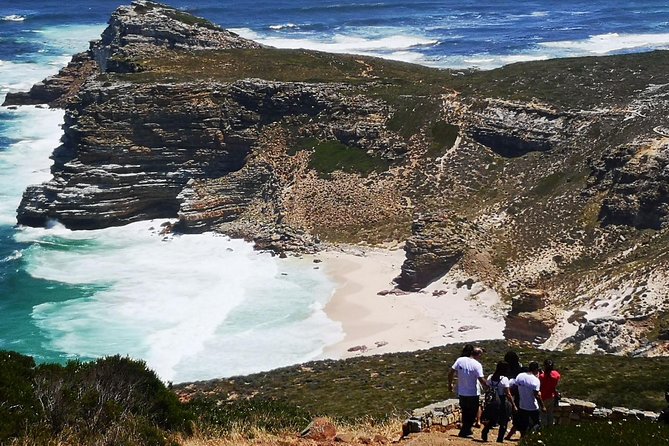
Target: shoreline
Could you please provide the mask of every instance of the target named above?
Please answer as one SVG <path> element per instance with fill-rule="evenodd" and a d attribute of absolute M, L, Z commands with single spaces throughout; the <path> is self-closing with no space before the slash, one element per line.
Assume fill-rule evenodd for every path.
<path fill-rule="evenodd" d="M 464 282 L 471 278 L 456 268 L 421 291 L 407 293 L 378 295 L 382 291 L 390 291 L 394 289 L 393 279 L 399 275 L 405 252 L 401 249 L 356 248 L 356 252 L 329 250 L 314 255 L 314 259 L 321 259 L 325 273 L 336 283 L 336 289 L 324 310 L 329 318 L 341 324 L 345 336 L 341 341 L 325 347 L 323 352 L 317 359 L 345 359 L 351 357 L 420 350 L 460 342 L 496 339 L 503 339 L 504 318 L 507 308 L 495 291 L 476 281 L 468 287 Z"/>

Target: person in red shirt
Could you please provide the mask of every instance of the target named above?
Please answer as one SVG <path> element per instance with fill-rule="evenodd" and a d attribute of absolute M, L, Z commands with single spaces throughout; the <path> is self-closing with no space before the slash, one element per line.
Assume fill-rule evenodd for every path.
<path fill-rule="evenodd" d="M 559 393 L 558 394 L 557 387 L 562 376 L 554 367 L 554 363 L 551 359 L 544 360 L 544 370 L 539 374 L 540 386 L 540 391 L 546 412 L 542 414 L 542 426 L 552 426 L 554 423 L 554 409 L 556 405 Z"/>

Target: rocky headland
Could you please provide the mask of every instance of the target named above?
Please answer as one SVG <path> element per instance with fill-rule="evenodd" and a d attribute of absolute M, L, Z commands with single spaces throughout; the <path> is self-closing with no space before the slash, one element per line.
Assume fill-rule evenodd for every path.
<path fill-rule="evenodd" d="M 177 218 L 173 230 L 187 232 L 217 231 L 254 241 L 260 250 L 314 252 L 329 244 L 405 242 L 406 259 L 397 286 L 414 292 L 439 279 L 455 265 L 513 302 L 505 336 L 542 343 L 546 347 L 647 355 L 669 354 L 668 250 L 669 198 L 669 52 L 513 64 L 488 72 L 440 70 L 368 57 L 270 48 L 245 39 L 200 18 L 145 0 L 117 9 L 102 36 L 57 75 L 34 86 L 29 92 L 9 94 L 4 105 L 45 104 L 66 109 L 63 142 L 53 153 L 52 181 L 27 188 L 18 211 L 18 223 L 40 227 L 53 218 L 71 229 L 102 228 L 150 218 Z"/>

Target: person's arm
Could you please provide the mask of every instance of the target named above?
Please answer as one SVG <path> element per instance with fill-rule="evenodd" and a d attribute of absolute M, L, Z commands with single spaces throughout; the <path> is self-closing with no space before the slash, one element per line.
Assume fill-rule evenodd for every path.
<path fill-rule="evenodd" d="M 539 407 L 542 412 L 546 412 L 546 408 L 544 404 L 541 396 L 541 392 L 537 390 L 535 390 L 535 397 L 538 403 Z"/>
<path fill-rule="evenodd" d="M 485 378 L 484 377 L 483 369 L 481 364 L 477 362 L 477 377 L 482 389 L 485 390 L 489 387 L 487 382 Z"/>
<path fill-rule="evenodd" d="M 517 411 L 517 407 L 515 403 L 515 401 L 511 393 L 511 389 L 510 387 L 506 387 L 505 390 L 507 401 L 510 401 L 514 412 Z"/>
<path fill-rule="evenodd" d="M 455 371 L 453 368 L 451 368 L 448 375 L 448 389 L 451 393 L 453 390 L 453 382 Z"/>

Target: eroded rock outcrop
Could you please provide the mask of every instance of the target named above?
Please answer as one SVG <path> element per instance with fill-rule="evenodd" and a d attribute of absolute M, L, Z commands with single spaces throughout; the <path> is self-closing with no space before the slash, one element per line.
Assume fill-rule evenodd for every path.
<path fill-rule="evenodd" d="M 505 339 L 513 339 L 537 343 L 541 343 L 550 337 L 551 333 L 551 329 L 556 325 L 555 316 L 547 306 L 549 301 L 549 297 L 545 291 L 540 289 L 528 289 L 513 298 L 510 312 L 506 317 L 506 326 L 504 332 Z"/>
<path fill-rule="evenodd" d="M 471 125 L 466 129 L 474 140 L 488 147 L 497 154 L 506 157 L 519 157 L 531 152 L 540 152 L 547 151 L 566 142 L 570 133 L 574 131 L 574 123 L 580 121 L 578 117 L 568 113 L 560 112 L 541 105 L 497 100 L 487 100 L 484 106 L 476 104 L 469 108 Z"/>
<path fill-rule="evenodd" d="M 418 216 L 412 224 L 412 235 L 405 244 L 406 259 L 402 266 L 402 273 L 396 280 L 397 286 L 401 289 L 407 291 L 416 291 L 425 287 L 448 272 L 462 257 L 467 249 L 467 234 L 470 230 L 471 224 L 463 220 L 447 216 L 442 214 L 434 215 L 423 214 Z"/>
<path fill-rule="evenodd" d="M 103 33 L 100 40 L 92 44 L 90 52 L 102 71 L 123 73 L 141 71 L 142 67 L 133 62 L 136 57 L 162 47 L 172 49 L 205 50 L 238 49 L 259 48 L 261 45 L 222 28 L 209 21 L 157 3 L 145 0 L 137 0 L 127 7 L 121 6 L 112 15 L 108 26 Z"/>
<path fill-rule="evenodd" d="M 620 147 L 613 151 L 607 153 L 593 164 L 592 182 L 601 190 L 606 191 L 599 216 L 603 224 L 615 224 L 632 226 L 642 229 L 648 228 L 659 229 L 669 221 L 669 138 L 661 138 L 651 142 Z"/>

